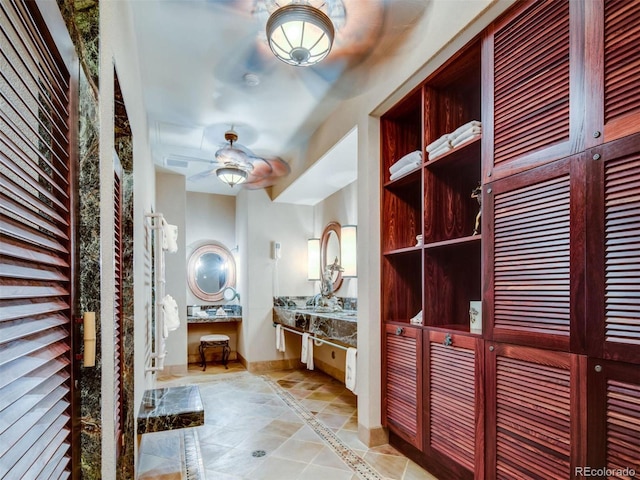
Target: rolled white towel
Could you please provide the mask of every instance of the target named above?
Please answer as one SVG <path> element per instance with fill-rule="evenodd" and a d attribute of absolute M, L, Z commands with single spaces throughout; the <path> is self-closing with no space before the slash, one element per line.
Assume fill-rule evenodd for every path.
<path fill-rule="evenodd" d="M 445 134 L 433 142 L 429 144 L 426 148 L 426 151 L 429 153 L 448 143 L 449 143 L 449 139 L 450 135 L 449 134 Z"/>
<path fill-rule="evenodd" d="M 402 168 L 398 170 L 390 175 L 390 180 L 393 180 L 400 177 L 405 174 L 414 170 L 420 167 L 421 163 L 422 162 L 417 162 L 415 163 L 407 164 Z"/>
<path fill-rule="evenodd" d="M 168 335 L 169 331 L 173 331 L 177 329 L 180 325 L 180 321 L 178 307 L 176 301 L 169 295 L 165 295 L 165 296 L 162 302 L 162 307 L 164 315 L 163 334 L 165 339 Z"/>
<path fill-rule="evenodd" d="M 418 150 L 405 155 L 397 161 L 389 168 L 389 173 L 393 174 L 407 165 L 417 163 L 422 163 L 422 151 Z"/>
<path fill-rule="evenodd" d="M 452 143 L 456 138 L 469 129 L 473 127 L 481 128 L 481 122 L 476 120 L 471 121 L 466 123 L 460 126 L 449 134 L 449 139 Z"/>
<path fill-rule="evenodd" d="M 308 337 L 308 348 L 306 365 L 308 370 L 314 370 L 314 362 L 313 347 L 314 343 L 312 337 Z"/>
<path fill-rule="evenodd" d="M 437 149 L 429 153 L 429 160 L 432 160 L 448 152 L 454 148 L 449 144 L 444 144 L 444 145 Z"/>
<path fill-rule="evenodd" d="M 346 354 L 345 371 L 345 384 L 348 389 L 354 393 L 356 393 L 357 377 L 357 349 L 349 347 Z"/>
<path fill-rule="evenodd" d="M 168 224 L 164 219 L 162 223 L 163 241 L 163 249 L 168 252 L 173 253 L 177 252 L 178 248 L 177 242 L 178 234 L 178 226 Z"/>

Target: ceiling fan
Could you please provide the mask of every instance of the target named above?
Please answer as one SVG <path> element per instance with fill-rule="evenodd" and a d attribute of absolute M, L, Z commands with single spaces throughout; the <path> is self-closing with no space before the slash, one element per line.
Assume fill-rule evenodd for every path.
<path fill-rule="evenodd" d="M 219 179 L 232 187 L 239 184 L 248 189 L 259 189 L 273 185 L 280 178 L 290 173 L 290 167 L 285 161 L 278 157 L 259 157 L 246 147 L 238 143 L 238 134 L 233 128 L 226 131 L 224 135 L 226 143 L 214 153 L 215 161 L 211 162 L 207 170 L 189 177 L 188 181 L 195 182 L 216 175 Z"/>
<path fill-rule="evenodd" d="M 389 55 L 424 12 L 426 3 L 422 0 L 253 0 L 252 14 L 255 29 L 242 40 L 236 43 L 236 49 L 233 57 L 226 57 L 213 69 L 217 78 L 232 85 L 253 85 L 276 71 L 296 77 L 316 95 L 323 96 L 347 70 L 353 71 L 351 81 L 332 91 L 333 96 L 346 97 L 360 91 L 362 82 L 356 75 L 355 68 L 368 58 L 380 55 Z M 265 26 L 276 11 L 293 5 L 307 5 L 321 11 L 335 27 L 335 37 L 330 52 L 322 62 L 303 68 L 288 68 L 270 51 L 268 39 L 265 34 Z M 234 2 L 238 9 L 247 3 Z M 356 73 L 367 76 L 365 71 Z M 228 7 L 230 2 L 221 2 Z M 221 0 L 208 0 L 215 3 Z"/>

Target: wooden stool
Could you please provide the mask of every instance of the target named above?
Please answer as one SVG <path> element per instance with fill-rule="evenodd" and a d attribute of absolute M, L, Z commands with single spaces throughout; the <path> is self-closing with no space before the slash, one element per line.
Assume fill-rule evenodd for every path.
<path fill-rule="evenodd" d="M 230 339 L 227 335 L 219 334 L 212 334 L 201 336 L 200 340 L 199 351 L 201 360 L 201 364 L 204 372 L 206 368 L 205 349 L 209 348 L 220 347 L 222 348 L 222 364 L 228 369 L 227 365 L 230 353 L 229 341 Z"/>

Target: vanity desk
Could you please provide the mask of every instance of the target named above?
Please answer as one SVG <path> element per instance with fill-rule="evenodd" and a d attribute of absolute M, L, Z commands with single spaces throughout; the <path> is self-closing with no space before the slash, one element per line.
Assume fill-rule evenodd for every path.
<path fill-rule="evenodd" d="M 227 310 L 226 315 L 221 315 L 214 313 L 218 306 L 215 306 L 207 311 L 207 316 L 197 315 L 187 315 L 188 349 L 188 363 L 200 363 L 200 354 L 198 349 L 200 344 L 200 339 L 203 335 L 216 334 L 223 334 L 229 337 L 229 346 L 231 350 L 229 360 L 237 360 L 237 348 L 238 328 L 242 320 L 241 306 L 234 306 L 232 310 L 226 305 Z M 221 360 L 216 352 L 215 361 Z"/>

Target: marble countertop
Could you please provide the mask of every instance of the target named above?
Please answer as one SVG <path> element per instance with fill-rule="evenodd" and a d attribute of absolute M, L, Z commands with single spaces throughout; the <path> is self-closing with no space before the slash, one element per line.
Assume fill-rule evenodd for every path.
<path fill-rule="evenodd" d="M 312 309 L 296 308 L 273 306 L 273 316 L 274 322 L 316 335 L 321 338 L 329 340 L 334 340 L 344 345 L 357 347 L 357 311 L 323 312 L 319 312 Z"/>
<path fill-rule="evenodd" d="M 198 385 L 187 385 L 183 386 L 154 389 L 145 391 L 138 415 L 137 422 L 137 433 L 141 434 L 160 431 L 199 426 L 204 424 L 204 409 Z"/>
<path fill-rule="evenodd" d="M 213 323 L 236 322 L 242 322 L 242 316 L 237 316 L 225 315 L 227 316 L 219 315 L 210 315 L 206 317 L 192 316 L 187 316 L 187 323 Z"/>

